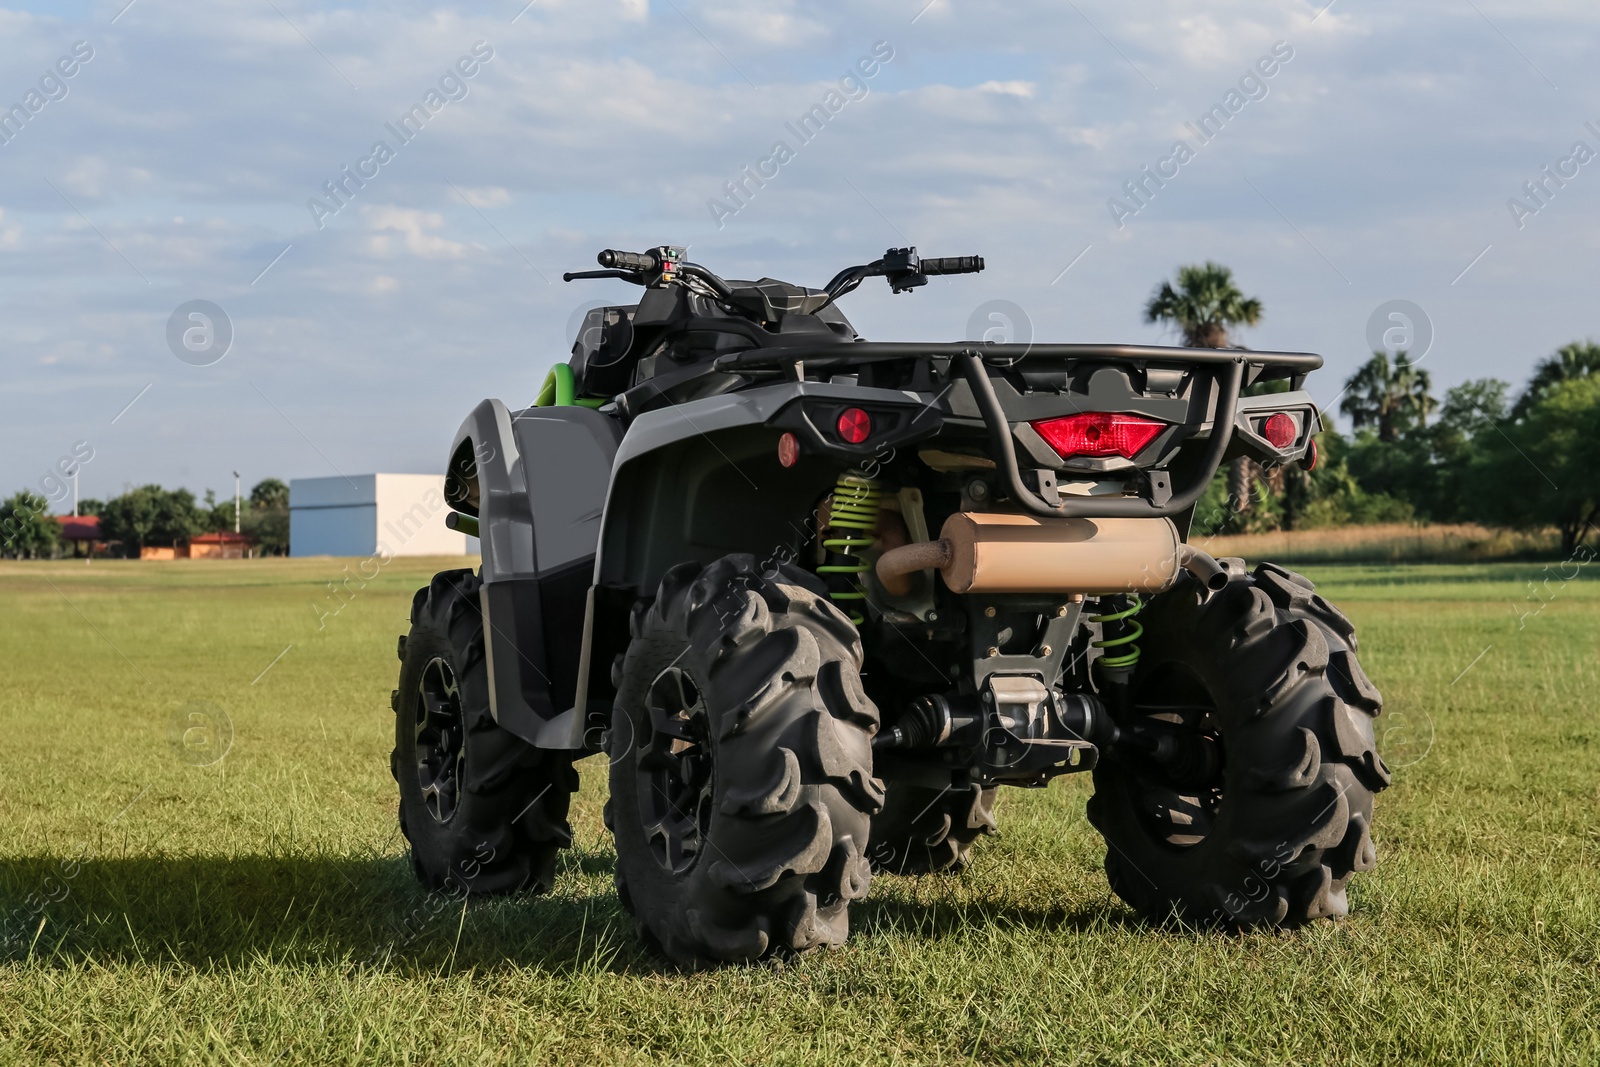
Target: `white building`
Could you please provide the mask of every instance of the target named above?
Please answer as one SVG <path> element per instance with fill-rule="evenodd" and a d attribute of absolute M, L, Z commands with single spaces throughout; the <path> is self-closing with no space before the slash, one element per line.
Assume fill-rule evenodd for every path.
<path fill-rule="evenodd" d="M 450 512 L 443 495 L 444 477 L 440 475 L 379 473 L 375 474 L 292 479 L 290 485 L 290 555 L 294 557 L 321 556 L 415 556 L 476 554 L 479 541 L 445 526 L 445 517 Z"/>

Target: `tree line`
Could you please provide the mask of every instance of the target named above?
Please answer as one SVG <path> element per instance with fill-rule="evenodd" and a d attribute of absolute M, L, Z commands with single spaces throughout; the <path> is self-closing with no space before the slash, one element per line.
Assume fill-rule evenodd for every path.
<path fill-rule="evenodd" d="M 80 499 L 78 513 L 100 517 L 101 540 L 120 542 L 126 554 L 137 555 L 144 546 L 170 546 L 203 533 L 232 531 L 235 526 L 235 502 L 231 498 L 218 502 L 209 489 L 201 502 L 187 489 L 168 489 L 151 484 L 129 489 L 111 500 Z M 59 524 L 51 513 L 49 500 L 37 493 L 24 489 L 0 505 L 0 556 L 11 558 L 51 558 L 63 549 Z M 243 503 L 238 522 L 240 532 L 253 538 L 261 555 L 287 555 L 289 534 L 288 485 L 275 477 L 257 482 Z"/>
<path fill-rule="evenodd" d="M 1539 362 L 1520 391 L 1498 377 L 1468 380 L 1436 399 L 1430 375 L 1403 352 L 1377 352 L 1345 382 L 1337 407 L 1353 424 L 1350 436 L 1328 428 L 1317 437 L 1319 460 L 1313 471 L 1291 468 L 1264 469 L 1247 459 L 1237 460 L 1217 476 L 1196 511 L 1195 526 L 1202 534 L 1262 531 L 1385 522 L 1476 522 L 1509 528 L 1558 530 L 1563 554 L 1571 555 L 1600 521 L 1600 344 L 1575 340 Z M 1147 322 L 1174 325 L 1187 345 L 1232 348 L 1229 328 L 1259 323 L 1263 313 L 1260 301 L 1243 297 L 1227 267 L 1209 263 L 1179 268 L 1177 287 L 1163 281 L 1144 308 Z M 1261 392 L 1288 388 L 1278 381 Z"/>

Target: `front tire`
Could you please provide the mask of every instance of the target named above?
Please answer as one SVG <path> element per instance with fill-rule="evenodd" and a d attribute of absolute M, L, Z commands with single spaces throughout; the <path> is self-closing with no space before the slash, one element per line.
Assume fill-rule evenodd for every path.
<path fill-rule="evenodd" d="M 499 727 L 490 712 L 479 577 L 468 569 L 440 573 L 413 597 L 410 635 L 401 639 L 399 688 L 393 694 L 396 739 L 390 766 L 399 786 L 399 825 L 411 845 L 412 866 L 419 881 L 432 890 L 471 895 L 504 894 L 524 889 L 545 892 L 554 884 L 556 853 L 572 841 L 566 813 L 579 779 L 567 753 L 541 751 Z"/>
<path fill-rule="evenodd" d="M 1356 662 L 1354 629 L 1345 616 L 1315 593 L 1309 580 L 1269 563 L 1246 574 L 1242 560 L 1222 560 L 1231 577 L 1224 589 L 1209 593 L 1191 577 L 1154 598 L 1139 618 L 1145 628 L 1142 656 L 1131 682 L 1131 706 L 1117 725 L 1149 746 L 1164 742 L 1192 755 L 1188 765 L 1131 755 L 1125 743 L 1096 766 L 1088 816 L 1107 842 L 1106 869 L 1113 890 L 1145 917 L 1159 921 L 1173 916 L 1200 925 L 1291 926 L 1348 913 L 1347 882 L 1377 862 L 1371 832 L 1374 794 L 1389 783 L 1389 772 L 1375 749 L 1373 719 L 1381 710 L 1381 696 Z"/>
<path fill-rule="evenodd" d="M 741 961 L 841 944 L 847 936 L 849 902 L 865 895 L 871 876 L 866 854 L 871 816 L 882 806 L 883 785 L 872 776 L 871 740 L 880 720 L 860 683 L 861 643 L 854 627 L 804 572 L 788 565 L 763 575 L 750 555 L 737 554 L 705 567 L 686 563 L 666 573 L 653 605 L 634 610 L 631 643 L 620 665 L 619 688 L 609 740 L 612 791 L 605 815 L 616 840 L 618 897 L 636 919 L 642 935 L 678 965 Z"/>

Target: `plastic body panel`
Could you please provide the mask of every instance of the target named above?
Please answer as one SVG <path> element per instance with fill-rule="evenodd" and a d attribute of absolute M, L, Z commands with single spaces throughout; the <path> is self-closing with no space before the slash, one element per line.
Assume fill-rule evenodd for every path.
<path fill-rule="evenodd" d="M 622 434 L 618 421 L 588 408 L 571 406 L 526 409 L 513 413 L 499 399 L 483 401 L 463 423 L 452 446 L 452 470 L 459 472 L 464 496 L 452 502 L 461 510 L 478 512 L 484 584 L 480 596 L 484 616 L 492 712 L 500 726 L 542 747 L 571 748 L 583 732 L 577 706 L 586 603 L 611 468 Z"/>
<path fill-rule="evenodd" d="M 670 566 L 691 559 L 711 560 L 730 551 L 774 552 L 805 528 L 815 493 L 823 493 L 838 473 L 841 457 L 865 464 L 940 428 L 929 398 L 915 392 L 816 382 L 787 382 L 751 388 L 647 412 L 635 419 L 617 455 L 596 568 L 596 585 L 632 587 L 647 596 Z M 803 449 L 800 464 L 784 470 L 775 458 L 777 437 L 793 420 L 783 418 L 789 405 L 829 402 L 905 411 L 905 435 L 874 437 L 857 448 Z"/>
<path fill-rule="evenodd" d="M 627 612 L 636 599 L 653 595 L 665 571 L 684 562 L 708 563 L 730 552 L 748 552 L 770 565 L 790 560 L 810 536 L 816 503 L 833 485 L 842 465 L 884 462 L 897 449 L 937 432 L 942 421 L 928 393 L 845 384 L 790 381 L 754 387 L 645 412 L 634 419 L 616 457 L 600 538 L 579 705 L 604 708 L 612 691 L 608 673 L 614 655 L 627 646 Z M 828 445 L 808 435 L 805 425 L 815 421 L 801 409 L 815 405 L 820 411 L 842 404 L 898 413 L 895 430 L 874 436 L 861 446 Z M 798 463 L 785 469 L 777 460 L 777 440 L 787 427 L 803 439 Z"/>

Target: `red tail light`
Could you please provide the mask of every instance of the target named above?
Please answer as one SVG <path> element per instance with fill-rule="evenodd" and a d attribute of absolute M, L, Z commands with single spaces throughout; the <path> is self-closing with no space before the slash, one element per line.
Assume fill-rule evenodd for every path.
<path fill-rule="evenodd" d="M 1131 459 L 1167 427 L 1167 423 L 1129 414 L 1090 412 L 1034 422 L 1030 424 L 1050 446 L 1064 458 L 1075 456 L 1103 457 L 1113 455 Z"/>

